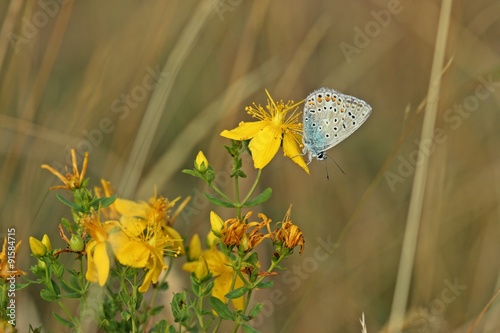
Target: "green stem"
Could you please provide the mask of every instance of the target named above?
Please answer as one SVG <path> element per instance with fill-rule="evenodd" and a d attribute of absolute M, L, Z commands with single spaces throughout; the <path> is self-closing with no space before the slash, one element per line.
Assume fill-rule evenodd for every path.
<path fill-rule="evenodd" d="M 203 329 L 204 327 L 204 323 L 202 314 L 203 310 L 203 297 L 199 297 L 197 301 L 197 307 L 198 307 L 197 311 L 195 311 L 198 321 L 200 325 L 200 329 Z"/>
<path fill-rule="evenodd" d="M 242 206 L 240 202 L 239 187 L 239 177 L 237 176 L 235 176 L 235 187 L 236 205 L 236 211 L 238 220 L 241 221 L 241 208 Z"/>
<path fill-rule="evenodd" d="M 232 200 L 225 194 L 216 186 L 212 183 L 210 186 L 210 188 L 211 188 L 217 193 L 224 199 L 229 202 L 232 202 Z"/>
<path fill-rule="evenodd" d="M 57 303 L 66 315 L 68 318 L 73 324 L 76 332 L 82 332 L 80 325 L 80 324 L 71 314 L 64 305 L 61 300 L 57 300 Z"/>
<path fill-rule="evenodd" d="M 213 333 L 219 332 L 218 331 L 218 330 L 221 324 L 222 320 L 222 319 L 220 316 L 217 322 L 216 326 L 213 331 Z"/>
<path fill-rule="evenodd" d="M 243 206 L 249 199 L 251 195 L 252 195 L 256 188 L 260 180 L 262 172 L 262 169 L 259 169 L 255 180 L 249 192 L 242 202 L 241 201 L 241 206 Z"/>

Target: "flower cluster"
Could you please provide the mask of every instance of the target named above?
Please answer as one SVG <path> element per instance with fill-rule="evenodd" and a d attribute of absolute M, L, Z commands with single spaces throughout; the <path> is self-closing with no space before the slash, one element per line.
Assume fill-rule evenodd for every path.
<path fill-rule="evenodd" d="M 272 188 L 265 188 L 257 194 L 263 168 L 269 164 L 282 145 L 284 154 L 309 173 L 300 151 L 302 126 L 298 121 L 298 102 L 275 102 L 267 92 L 268 98 L 266 109 L 256 104 L 245 109 L 258 121 L 250 123 L 242 123 L 236 129 L 223 131 L 221 135 L 232 140 L 225 148 L 232 160 L 231 177 L 234 183 L 234 195 L 229 195 L 215 184 L 216 172 L 201 150 L 194 160 L 194 168 L 182 172 L 204 180 L 209 191 L 203 193 L 211 204 L 232 211 L 225 220 L 212 210 L 205 220 L 210 223 L 210 230 L 204 243 L 196 233 L 190 238 L 189 245 L 185 247 L 183 237 L 174 227 L 174 222 L 190 200 L 177 197 L 171 200 L 156 193 L 147 201 L 134 201 L 116 196 L 109 181 L 102 179 L 99 186 L 89 187 L 89 179 L 85 177 L 90 156 L 85 153 L 81 170 L 78 165 L 75 150 L 71 150 L 72 169 L 64 174 L 47 165 L 41 165 L 61 180 L 62 184 L 49 188 L 69 190 L 73 197 L 71 201 L 56 193 L 57 198 L 71 210 L 71 218 L 62 218 L 57 228 L 64 246 L 58 249 L 46 234 L 40 239 L 31 236 L 28 243 L 37 262 L 30 270 L 36 278 L 26 277 L 24 287 L 33 284 L 43 285 L 40 296 L 43 300 L 56 303 L 62 308 L 64 316 L 54 313 L 54 317 L 71 331 L 83 332 L 82 317 L 92 313 L 100 330 L 108 332 L 173 332 L 218 331 L 223 321 L 233 322 L 233 331 L 257 332 L 250 324 L 262 309 L 262 304 L 251 304 L 252 294 L 255 290 L 273 287 L 272 277 L 281 269 L 280 263 L 292 254 L 296 247 L 300 247 L 300 255 L 304 249 L 304 237 L 299 227 L 291 221 L 291 207 L 280 222 L 275 223 L 264 213 L 252 213 L 260 205 L 271 198 Z M 154 322 L 153 318 L 161 313 L 163 306 L 154 306 L 156 293 L 169 288 L 167 277 L 177 257 L 186 257 L 181 269 L 190 273 L 191 291 L 174 292 L 170 310 L 176 325 L 171 325 L 164 319 Z M 239 180 L 247 177 L 242 160 L 245 154 L 249 152 L 257 170 L 253 184 L 247 194 L 240 193 Z M 73 315 L 62 301 L 66 298 L 81 299 L 80 315 Z M 266 262 L 270 266 L 262 267 L 257 249 L 266 244 L 274 250 Z M 99 304 L 89 304 L 87 296 L 92 288 L 101 288 Z M 61 257 L 70 255 L 80 264 L 78 269 L 68 269 Z M 0 256 L 0 278 L 5 270 L 5 244 Z M 153 292 L 150 304 L 145 304 L 144 292 Z"/>

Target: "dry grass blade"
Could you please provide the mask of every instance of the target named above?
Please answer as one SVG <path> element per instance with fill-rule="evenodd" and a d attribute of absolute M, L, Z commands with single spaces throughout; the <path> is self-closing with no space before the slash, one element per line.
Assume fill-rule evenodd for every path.
<path fill-rule="evenodd" d="M 399 332 L 401 329 L 409 293 L 411 278 L 415 256 L 416 245 L 422 210 L 427 176 L 429 156 L 424 153 L 422 159 L 416 169 L 409 208 L 407 221 L 399 267 L 389 323 L 389 332 Z M 452 0 L 443 0 L 440 13 L 432 67 L 429 85 L 428 99 L 423 124 L 421 136 L 421 142 L 432 138 L 436 119 L 440 91 L 441 77 L 442 70 L 444 66 L 446 44 L 451 13 Z"/>
<path fill-rule="evenodd" d="M 196 41 L 213 9 L 213 7 L 210 1 L 202 1 L 195 10 L 190 20 L 179 37 L 177 43 L 161 71 L 167 73 L 168 77 L 158 84 L 152 95 L 144 115 L 133 145 L 123 176 L 124 181 L 118 186 L 121 194 L 129 198 L 137 186 L 141 173 L 158 125 L 177 75 L 179 71 Z"/>
<path fill-rule="evenodd" d="M 496 299 L 500 294 L 500 289 L 497 289 L 497 290 L 486 306 L 484 308 L 474 321 L 473 323 L 467 332 L 468 333 L 472 333 L 475 328 L 484 316 L 485 314 L 492 305 Z"/>

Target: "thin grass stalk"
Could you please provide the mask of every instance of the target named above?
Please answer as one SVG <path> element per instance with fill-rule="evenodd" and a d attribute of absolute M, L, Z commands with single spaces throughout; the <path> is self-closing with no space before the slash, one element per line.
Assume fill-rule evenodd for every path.
<path fill-rule="evenodd" d="M 389 332 L 400 332 L 402 328 L 403 320 L 406 310 L 415 256 L 417 240 L 420 224 L 425 192 L 429 158 L 427 154 L 422 154 L 420 162 L 416 168 L 408 214 L 407 222 L 398 272 L 396 284 L 389 322 Z M 421 138 L 421 143 L 431 139 L 433 135 L 437 113 L 441 81 L 442 75 L 441 74 L 444 64 L 447 39 L 451 14 L 452 0 L 443 0 L 441 6 L 437 35 L 429 85 L 428 100 L 424 117 Z"/>

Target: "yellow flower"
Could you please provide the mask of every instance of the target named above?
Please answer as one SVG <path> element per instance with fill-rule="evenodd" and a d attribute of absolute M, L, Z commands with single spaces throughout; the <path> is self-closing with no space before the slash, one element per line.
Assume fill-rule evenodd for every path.
<path fill-rule="evenodd" d="M 14 327 L 14 326 L 11 325 L 7 319 L 0 319 L 0 332 L 5 333 L 13 333 L 17 332 Z"/>
<path fill-rule="evenodd" d="M 5 280 L 14 276 L 26 275 L 27 273 L 14 266 L 16 265 L 8 262 L 7 253 L 9 252 L 9 256 L 11 256 L 12 249 L 10 247 L 14 245 L 9 243 L 9 251 L 7 249 L 7 237 L 4 237 L 4 241 L 2 249 L 2 252 L 0 252 L 0 279 Z M 17 257 L 18 250 L 20 246 L 22 241 L 19 241 L 15 247 L 13 251 Z"/>
<path fill-rule="evenodd" d="M 164 261 L 163 257 L 168 254 L 176 256 L 180 253 L 180 248 L 174 248 L 174 244 L 183 240 L 173 239 L 169 236 L 158 222 L 130 218 L 121 222 L 123 232 L 128 236 L 129 240 L 114 248 L 116 257 L 121 264 L 131 267 L 138 268 L 144 268 L 147 272 L 144 280 L 138 291 L 144 293 L 149 289 L 150 282 L 154 284 L 158 282 L 158 278 L 162 271 L 168 268 Z"/>
<path fill-rule="evenodd" d="M 249 146 L 254 163 L 254 167 L 258 169 L 264 168 L 272 159 L 276 154 L 282 143 L 284 155 L 290 158 L 301 167 L 309 174 L 309 170 L 303 158 L 302 153 L 300 148 L 302 139 L 302 125 L 297 121 L 301 112 L 297 112 L 298 106 L 303 102 L 295 103 L 289 101 L 285 104 L 283 101 L 275 102 L 266 89 L 268 100 L 267 111 L 260 105 L 255 105 L 246 107 L 247 113 L 259 120 L 254 122 L 241 122 L 238 127 L 230 131 L 224 130 L 220 136 L 239 141 L 251 139 Z"/>
<path fill-rule="evenodd" d="M 138 223 L 141 221 L 157 222 L 161 225 L 164 231 L 174 242 L 173 246 L 178 248 L 180 250 L 180 254 L 184 254 L 184 248 L 181 235 L 172 227 L 175 220 L 182 210 L 187 204 L 191 197 L 186 198 L 179 206 L 173 215 L 170 216 L 171 209 L 181 197 L 179 197 L 171 201 L 161 196 L 156 196 L 156 194 L 147 202 L 136 202 L 118 198 L 112 205 L 121 216 L 120 222 L 123 224 L 126 223 Z"/>
<path fill-rule="evenodd" d="M 79 173 L 76 156 L 75 149 L 71 149 L 72 162 L 73 174 L 67 172 L 65 177 L 56 170 L 49 165 L 43 164 L 41 167 L 48 170 L 56 176 L 63 182 L 64 186 L 54 186 L 50 187 L 51 190 L 58 189 L 65 189 L 74 190 L 80 188 L 82 185 L 86 171 L 88 162 L 88 152 L 85 152 L 84 157 L 81 173 L 80 171 Z"/>
<path fill-rule="evenodd" d="M 82 218 L 82 225 L 85 229 L 87 233 L 91 236 L 91 240 L 87 243 L 85 249 L 87 256 L 87 266 L 86 279 L 90 282 L 98 282 L 100 286 L 103 286 L 106 282 L 109 275 L 110 261 L 108 250 L 108 244 L 119 248 L 121 244 L 124 244 L 127 239 L 125 235 L 120 232 L 120 224 L 116 221 L 109 221 L 101 223 L 95 215 L 90 215 Z"/>
<path fill-rule="evenodd" d="M 230 290 L 232 281 L 234 274 L 234 270 L 230 267 L 228 258 L 220 251 L 213 246 L 208 250 L 203 251 L 198 261 L 190 262 L 183 264 L 183 270 L 190 272 L 203 269 L 199 267 L 201 261 L 207 265 L 214 278 L 214 287 L 211 295 L 226 303 L 226 298 L 224 297 Z M 244 305 L 244 298 L 242 297 L 232 300 L 234 307 L 239 310 L 242 310 Z M 239 276 L 236 279 L 233 290 L 244 286 L 244 283 Z"/>

